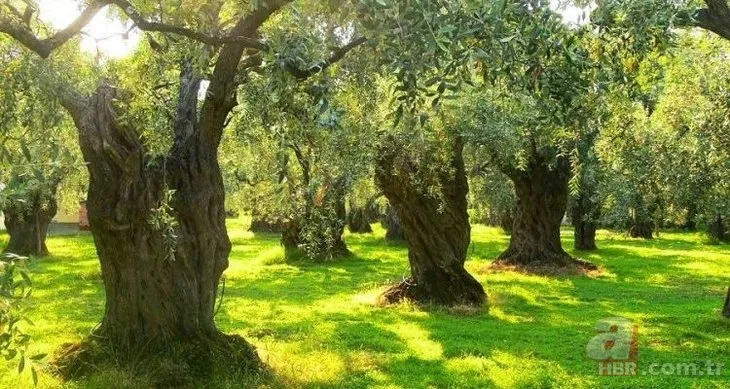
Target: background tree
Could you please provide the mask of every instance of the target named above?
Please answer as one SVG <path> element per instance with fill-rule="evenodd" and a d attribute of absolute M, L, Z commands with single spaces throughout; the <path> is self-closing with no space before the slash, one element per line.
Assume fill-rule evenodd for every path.
<path fill-rule="evenodd" d="M 73 125 L 56 100 L 46 90 L 42 84 L 43 80 L 38 74 L 47 70 L 30 56 L 13 49 L 6 42 L 0 46 L 0 64 L 6 71 L 0 74 L 1 95 L 3 110 L 0 114 L 0 164 L 3 168 L 0 172 L 0 207 L 5 216 L 5 225 L 11 239 L 3 251 L 23 256 L 43 256 L 49 254 L 45 243 L 49 225 L 57 213 L 59 186 L 69 171 L 79 166 L 79 153 L 73 137 Z"/>
<path fill-rule="evenodd" d="M 493 85 L 474 94 L 465 102 L 469 109 L 464 126 L 471 142 L 485 149 L 494 165 L 510 178 L 514 185 L 517 201 L 510 246 L 499 258 L 497 262 L 528 268 L 538 268 L 548 266 L 593 266 L 583 261 L 575 261 L 562 248 L 560 240 L 560 228 L 567 206 L 572 161 L 571 153 L 592 118 L 601 95 L 596 78 L 597 69 L 582 46 L 580 31 L 568 29 L 560 17 L 543 4 L 538 8 L 525 7 L 514 11 L 519 24 L 511 36 L 500 40 L 498 62 L 483 66 L 484 77 L 492 80 Z M 493 76 L 494 68 L 502 70 Z"/>

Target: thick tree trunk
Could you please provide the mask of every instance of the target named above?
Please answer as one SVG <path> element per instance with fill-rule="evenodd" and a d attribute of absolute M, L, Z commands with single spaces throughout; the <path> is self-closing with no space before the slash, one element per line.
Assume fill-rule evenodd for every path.
<path fill-rule="evenodd" d="M 370 233 L 373 231 L 370 222 L 370 211 L 367 206 L 365 207 L 357 207 L 354 202 L 350 201 L 350 212 L 347 217 L 349 230 L 353 233 Z"/>
<path fill-rule="evenodd" d="M 722 314 L 727 318 L 730 318 L 730 287 L 728 287 L 728 290 L 724 305 Z"/>
<path fill-rule="evenodd" d="M 195 341 L 215 338 L 218 334 L 214 321 L 214 310 L 217 290 L 222 273 L 227 267 L 231 245 L 226 233 L 223 182 L 217 159 L 217 144 L 221 138 L 196 127 L 196 101 L 199 82 L 183 77 L 178 119 L 175 128 L 175 145 L 165 160 L 150 160 L 138 132 L 119 122 L 112 106 L 116 89 L 102 85 L 84 107 L 70 106 L 78 128 L 81 148 L 90 174 L 90 181 L 87 205 L 88 215 L 100 262 L 105 288 L 106 302 L 101 334 L 121 351 L 164 344 L 169 341 Z M 174 220 L 160 223 L 164 215 L 153 216 L 166 200 L 168 190 L 174 190 L 169 211 Z"/>
<path fill-rule="evenodd" d="M 600 215 L 600 204 L 595 204 L 591 199 L 592 193 L 582 190 L 579 196 L 575 199 L 571 205 L 571 214 L 572 224 L 574 228 L 574 248 L 577 250 L 597 250 L 596 240 L 597 222 Z"/>
<path fill-rule="evenodd" d="M 4 224 L 10 237 L 9 243 L 4 250 L 5 253 L 10 253 L 21 256 L 44 256 L 49 254 L 46 244 L 46 240 L 49 224 L 55 216 L 57 212 L 57 203 L 55 197 L 52 196 L 46 199 L 42 199 L 40 195 L 34 194 L 26 206 L 20 207 L 23 209 L 17 209 L 17 207 L 9 207 L 3 211 L 5 216 Z M 53 191 L 55 194 L 55 187 Z"/>
<path fill-rule="evenodd" d="M 462 155 L 463 143 L 459 138 L 455 143 L 452 165 L 454 176 L 443 174 L 439 179 L 443 197 L 438 199 L 422 192 L 412 181 L 412 176 L 420 174 L 413 163 L 397 149 L 393 148 L 384 151 L 379 161 L 376 179 L 383 192 L 397 212 L 407 239 L 412 277 L 387 291 L 382 297 L 386 302 L 391 303 L 407 298 L 419 302 L 428 302 L 446 306 L 483 304 L 487 298 L 482 285 L 469 274 L 464 267 L 470 242 L 470 228 L 467 207 L 468 184 Z"/>
<path fill-rule="evenodd" d="M 561 158 L 552 170 L 547 161 L 537 160 L 531 162 L 526 171 L 513 170 L 508 174 L 514 183 L 517 200 L 517 204 L 509 248 L 496 259 L 495 264 L 514 266 L 528 270 L 541 271 L 546 268 L 559 268 L 577 266 L 588 268 L 595 268 L 595 266 L 585 261 L 574 259 L 562 249 L 560 233 L 561 225 L 567 207 L 570 170 L 568 161 Z"/>
<path fill-rule="evenodd" d="M 386 229 L 386 234 L 385 238 L 389 241 L 401 242 L 406 240 L 405 232 L 401 224 L 400 218 L 394 206 L 389 205 L 385 214 L 383 217 L 383 224 Z"/>

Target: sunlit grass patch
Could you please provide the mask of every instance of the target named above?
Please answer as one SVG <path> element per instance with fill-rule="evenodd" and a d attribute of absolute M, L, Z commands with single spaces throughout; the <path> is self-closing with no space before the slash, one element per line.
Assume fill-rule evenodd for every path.
<path fill-rule="evenodd" d="M 691 379 L 662 376 L 622 378 L 597 376 L 595 362 L 585 358 L 585 345 L 595 333 L 594 324 L 602 318 L 619 315 L 630 319 L 640 326 L 640 361 L 705 361 L 730 362 L 730 322 L 719 315 L 729 277 L 727 271 L 730 261 L 728 246 L 705 246 L 699 233 L 662 233 L 653 242 L 627 238 L 622 234 L 599 230 L 597 252 L 575 254 L 597 263 L 605 270 L 597 277 L 579 276 L 549 277 L 510 272 L 481 272 L 507 245 L 510 239 L 498 229 L 475 225 L 466 268 L 484 285 L 489 295 L 489 309 L 462 311 L 402 304 L 386 308 L 375 306 L 377 297 L 387 284 L 402 280 L 409 272 L 406 245 L 385 242 L 383 228 L 374 224 L 374 234 L 347 234 L 346 240 L 353 255 L 330 263 L 285 262 L 277 234 L 250 234 L 247 220 L 231 220 L 228 228 L 233 245 L 221 308 L 215 320 L 222 331 L 242 335 L 255 344 L 272 371 L 271 377 L 249 377 L 218 375 L 199 386 L 218 388 L 263 387 L 292 388 L 503 388 L 687 387 L 708 388 L 729 386 L 728 377 Z M 32 261 L 30 270 L 36 289 L 26 309 L 35 326 L 25 326 L 33 337 L 32 352 L 51 352 L 62 343 L 82 340 L 102 317 L 104 296 L 99 266 L 90 234 L 50 238 L 51 257 Z M 107 368 L 81 381 L 63 383 L 43 372 L 40 388 L 69 388 L 148 387 L 146 378 Z M 0 361 L 0 387 L 31 387 L 30 376 L 16 376 L 14 366 Z M 573 237 L 567 229 L 563 235 L 563 244 L 570 252 Z"/>

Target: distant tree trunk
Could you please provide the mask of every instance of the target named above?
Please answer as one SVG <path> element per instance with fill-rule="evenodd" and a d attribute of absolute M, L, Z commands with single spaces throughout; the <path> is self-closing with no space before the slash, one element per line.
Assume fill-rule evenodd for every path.
<path fill-rule="evenodd" d="M 724 221 L 721 215 L 718 214 L 713 221 L 708 224 L 708 233 L 711 239 L 720 242 L 724 242 L 728 240 L 728 238 L 724 224 Z"/>
<path fill-rule="evenodd" d="M 337 179 L 332 182 L 323 185 L 315 196 L 306 196 L 301 216 L 297 215 L 285 222 L 281 242 L 285 250 L 302 249 L 309 259 L 316 260 L 325 260 L 345 256 L 351 254 L 344 240 L 344 230 L 347 224 L 346 201 L 346 189 L 343 179 Z"/>
<path fill-rule="evenodd" d="M 574 230 L 574 246 L 576 250 L 597 250 L 596 240 L 597 222 L 600 215 L 600 204 L 596 204 L 592 199 L 593 194 L 586 188 L 581 188 L 581 192 L 577 198 L 572 201 L 571 208 L 571 217 Z"/>
<path fill-rule="evenodd" d="M 499 224 L 500 226 L 507 235 L 511 235 L 513 226 L 514 224 L 514 213 L 513 211 L 509 211 L 501 214 L 499 220 Z"/>
<path fill-rule="evenodd" d="M 682 226 L 683 230 L 693 231 L 697 229 L 697 206 L 691 203 L 687 210 L 687 214 L 684 222 Z"/>
<path fill-rule="evenodd" d="M 298 249 L 300 242 L 300 235 L 301 229 L 300 224 L 298 220 L 288 220 L 283 223 L 282 235 L 281 238 L 281 244 L 285 250 L 291 250 Z"/>
<path fill-rule="evenodd" d="M 730 318 L 730 288 L 729 286 L 723 310 L 723 314 L 726 318 Z"/>
<path fill-rule="evenodd" d="M 629 234 L 632 238 L 636 238 L 653 239 L 654 225 L 653 221 L 649 220 L 641 219 L 634 219 L 629 229 Z"/>
<path fill-rule="evenodd" d="M 283 230 L 282 222 L 279 220 L 272 220 L 264 216 L 257 213 L 258 212 L 253 212 L 253 213 L 249 229 L 249 231 L 256 233 L 281 233 Z"/>
<path fill-rule="evenodd" d="M 383 300 L 390 303 L 405 299 L 448 306 L 461 305 L 479 305 L 485 302 L 486 296 L 482 285 L 469 274 L 464 267 L 470 242 L 470 228 L 467 207 L 468 184 L 462 155 L 463 143 L 459 138 L 455 143 L 451 165 L 453 174 L 442 174 L 439 179 L 443 196 L 441 200 L 426 194 L 412 182 L 412 177 L 419 174 L 415 164 L 394 147 L 384 151 L 378 162 L 376 181 L 391 204 L 397 212 L 407 239 L 411 272 L 411 278 L 385 292 Z"/>
<path fill-rule="evenodd" d="M 632 212 L 630 224 L 628 232 L 632 238 L 636 238 L 653 239 L 654 227 L 654 222 L 652 219 L 649 207 L 646 207 L 645 202 L 638 193 L 635 200 L 635 206 Z"/>
<path fill-rule="evenodd" d="M 26 205 L 19 207 L 14 206 L 4 209 L 5 218 L 4 222 L 7 231 L 10 236 L 10 240 L 3 252 L 10 253 L 21 256 L 45 256 L 49 254 L 46 244 L 46 240 L 49 224 L 55 216 L 57 212 L 57 203 L 54 195 L 44 199 L 40 194 L 33 194 Z M 52 192 L 55 193 L 55 187 Z"/>
<path fill-rule="evenodd" d="M 333 207 L 335 212 L 334 228 L 331 228 L 330 242 L 334 242 L 331 247 L 331 251 L 327 256 L 335 257 L 349 255 L 350 253 L 344 240 L 344 231 L 347 224 L 346 197 L 347 189 L 343 179 L 341 177 L 326 189 L 324 207 Z"/>
<path fill-rule="evenodd" d="M 352 200 L 350 203 L 350 212 L 347 218 L 348 222 L 348 227 L 351 233 L 370 233 L 373 231 L 370 223 L 370 219 L 369 215 L 370 211 L 367 205 L 364 207 L 357 207 Z"/>
<path fill-rule="evenodd" d="M 570 174 L 569 162 L 564 158 L 560 158 L 552 170 L 548 162 L 538 159 L 531 161 L 526 171 L 514 170 L 507 172 L 514 184 L 517 197 L 517 204 L 509 248 L 498 257 L 494 263 L 521 267 L 528 269 L 539 269 L 545 267 L 562 267 L 578 265 L 587 268 L 595 268 L 595 266 L 585 261 L 577 261 L 562 249 L 560 231 L 568 200 L 568 185 Z"/>
<path fill-rule="evenodd" d="M 394 206 L 389 205 L 384 216 L 384 226 L 386 229 L 386 234 L 385 238 L 389 241 L 395 241 L 400 242 L 406 240 L 405 232 L 401 224 L 400 218 Z"/>

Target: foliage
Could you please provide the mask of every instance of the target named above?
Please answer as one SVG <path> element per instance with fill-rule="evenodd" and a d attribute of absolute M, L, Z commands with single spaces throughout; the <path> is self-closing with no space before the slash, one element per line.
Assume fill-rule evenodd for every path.
<path fill-rule="evenodd" d="M 46 354 L 39 354 L 29 355 L 28 349 L 31 342 L 31 336 L 22 329 L 22 322 L 32 323 L 25 314 L 23 305 L 30 298 L 32 286 L 31 281 L 26 269 L 25 258 L 5 254 L 0 257 L 0 356 L 6 361 L 18 360 L 17 371 L 21 373 L 29 366 L 34 384 L 38 382 L 38 374 L 36 365 L 44 358 Z"/>
<path fill-rule="evenodd" d="M 33 207 L 47 207 L 50 200 L 55 201 L 60 183 L 68 174 L 77 170 L 80 165 L 80 156 L 71 121 L 64 113 L 45 81 L 47 74 L 53 70 L 41 64 L 31 56 L 6 43 L 0 45 L 0 67 L 5 68 L 0 74 L 1 103 L 4 108 L 0 115 L 0 185 L 0 208 L 23 215 Z M 60 196 L 64 205 L 71 203 L 77 207 L 80 194 L 78 187 L 83 185 L 85 176 L 76 174 L 74 180 L 61 187 Z"/>

